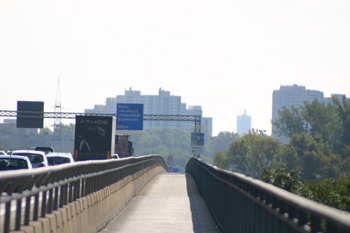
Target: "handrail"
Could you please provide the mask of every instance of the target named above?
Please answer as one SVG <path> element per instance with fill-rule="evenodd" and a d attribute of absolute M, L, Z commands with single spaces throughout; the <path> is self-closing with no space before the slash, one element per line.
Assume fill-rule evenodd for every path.
<path fill-rule="evenodd" d="M 186 172 L 192 175 L 199 189 L 212 212 L 215 219 L 223 232 L 261 232 L 265 233 L 284 232 L 350 232 L 350 213 L 333 208 L 313 201 L 259 180 L 241 174 L 220 169 L 214 166 L 207 164 L 196 158 L 191 158 L 186 165 Z"/>
<path fill-rule="evenodd" d="M 0 173 L 0 202 L 1 206 L 5 203 L 5 212 L 3 222 L 3 232 L 7 233 L 10 231 L 11 211 L 11 202 L 16 201 L 15 225 L 14 230 L 20 230 L 22 219 L 22 199 L 25 198 L 25 203 L 24 224 L 29 225 L 29 220 L 36 220 L 40 217 L 44 217 L 46 213 L 50 213 L 68 203 L 102 189 L 123 179 L 128 176 L 133 175 L 149 167 L 162 166 L 168 171 L 168 168 L 163 158 L 158 155 L 150 155 L 146 156 L 134 157 L 120 159 L 85 161 L 68 164 L 64 164 L 57 166 L 51 166 L 29 170 L 4 171 Z M 31 201 L 34 196 L 34 201 L 33 208 L 31 208 Z M 39 210 L 39 203 L 41 207 Z"/>

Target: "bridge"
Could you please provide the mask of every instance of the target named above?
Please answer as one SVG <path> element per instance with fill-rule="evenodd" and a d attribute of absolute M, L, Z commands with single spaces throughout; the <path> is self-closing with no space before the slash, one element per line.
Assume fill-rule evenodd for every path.
<path fill-rule="evenodd" d="M 0 173 L 1 232 L 51 232 L 55 233 L 70 232 L 222 232 L 350 232 L 350 214 L 315 202 L 255 179 L 239 174 L 219 169 L 194 157 L 189 160 L 186 166 L 186 174 L 170 173 L 162 156 L 156 155 L 149 155 L 124 159 L 86 161 L 28 171 L 9 171 Z"/>

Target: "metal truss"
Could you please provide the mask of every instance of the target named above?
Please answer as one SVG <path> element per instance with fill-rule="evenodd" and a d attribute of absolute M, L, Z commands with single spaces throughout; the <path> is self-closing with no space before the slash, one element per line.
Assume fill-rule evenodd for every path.
<path fill-rule="evenodd" d="M 143 120 L 156 121 L 194 121 L 195 123 L 195 130 L 194 128 L 195 133 L 200 133 L 201 129 L 201 116 L 199 115 L 160 115 L 144 114 L 144 116 Z"/>
<path fill-rule="evenodd" d="M 17 117 L 40 118 L 57 118 L 70 119 L 74 119 L 78 116 L 112 116 L 116 117 L 116 114 L 93 113 L 75 113 L 53 112 L 41 112 L 19 111 L 14 111 L 0 110 L 0 117 Z M 201 129 L 201 115 L 162 115 L 144 114 L 143 119 L 145 121 L 194 121 L 195 125 L 195 130 L 194 128 L 195 133 L 200 133 Z"/>

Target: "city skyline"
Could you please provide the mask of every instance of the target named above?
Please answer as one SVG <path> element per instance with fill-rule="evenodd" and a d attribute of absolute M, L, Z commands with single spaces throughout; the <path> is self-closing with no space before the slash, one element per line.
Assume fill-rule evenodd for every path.
<path fill-rule="evenodd" d="M 143 114 L 164 115 L 201 115 L 201 125 L 204 126 L 201 131 L 212 137 L 212 117 L 202 117 L 202 106 L 189 106 L 185 103 L 181 101 L 181 96 L 172 95 L 170 91 L 159 89 L 158 95 L 143 95 L 141 90 L 134 90 L 130 89 L 125 91 L 124 95 L 118 95 L 114 98 L 110 97 L 106 99 L 105 105 L 94 105 L 94 109 L 85 109 L 84 113 L 107 113 L 109 114 L 117 112 L 117 103 L 138 103 L 143 104 Z M 194 127 L 194 122 L 188 121 L 143 121 L 143 129 L 150 127 L 165 128 L 163 127 L 178 128 L 187 131 Z"/>
<path fill-rule="evenodd" d="M 105 101 L 103 104 L 93 103 L 90 104 L 91 107 L 87 109 L 83 109 L 83 111 L 64 111 L 65 107 L 63 105 L 62 109 L 62 112 L 72 112 L 83 113 L 87 111 L 85 110 L 93 110 L 95 106 L 99 105 L 103 106 L 107 103 L 109 98 L 117 98 L 117 94 L 116 97 L 105 97 Z M 214 129 L 213 132 L 212 136 L 216 136 L 219 133 L 225 131 L 237 133 L 239 133 L 238 118 L 240 116 L 242 116 L 242 114 L 236 116 L 236 128 L 233 130 L 223 130 L 215 132 L 214 133 Z M 268 130 L 263 127 L 261 128 L 252 126 L 253 124 L 251 120 L 251 129 L 262 129 L 266 134 L 271 135 L 272 135 L 271 126 Z M 320 92 L 323 96 L 325 100 L 328 99 L 328 102 L 332 102 L 329 100 L 331 99 L 331 95 L 339 95 L 337 94 L 332 94 L 329 96 L 325 96 L 323 92 L 318 90 L 315 90 L 307 89 L 307 91 L 316 92 Z M 45 126 L 46 127 L 53 127 L 53 120 L 45 118 L 44 120 Z M 75 123 L 75 120 L 62 119 L 62 120 L 64 124 Z M 294 87 L 296 86 L 300 88 L 300 87 L 305 89 L 305 87 L 303 86 L 299 86 L 295 84 L 286 86 L 281 85 L 280 87 L 288 88 L 289 87 Z M 212 118 L 212 124 L 215 125 L 215 119 L 209 116 L 205 116 L 203 115 L 204 118 Z M 0 118 L 0 123 L 1 123 L 6 119 L 13 119 L 11 118 Z M 54 108 L 53 110 L 47 110 L 47 106 L 44 111 L 47 112 L 54 112 Z M 187 105 L 187 107 L 195 107 L 200 105 Z M 272 112 L 271 119 L 273 119 L 273 113 L 274 109 L 272 107 L 271 110 Z M 202 107 L 200 111 L 204 112 L 205 108 L 202 108 L 206 106 L 199 106 Z M 16 110 L 16 108 L 12 108 L 14 109 L 0 109 L 3 110 Z M 279 89 L 275 89 L 272 94 L 276 92 L 276 91 L 280 91 Z M 273 103 L 273 99 L 272 97 L 272 101 Z M 249 116 L 250 118 L 253 116 Z M 339 94 L 342 95 L 344 94 Z"/>
<path fill-rule="evenodd" d="M 15 0 L 2 0 L 0 4 L 0 85 L 2 89 L 0 110 L 16 110 L 17 101 L 44 101 L 45 112 L 54 112 L 58 77 L 60 81 L 61 106 L 63 112 L 79 112 L 93 108 L 94 104 L 104 104 L 106 98 L 122 94 L 127 89 L 142 90 L 143 95 L 151 95 L 161 88 L 181 97 L 184 103 L 202 106 L 203 117 L 213 117 L 213 137 L 222 131 L 236 132 L 236 117 L 247 109 L 253 120 L 252 128 L 265 130 L 271 136 L 272 102 L 272 93 L 282 86 L 295 84 L 323 92 L 326 98 L 335 93 L 350 96 L 350 27 L 350 6 L 346 0 L 329 1 L 321 0 L 300 0 L 285 2 L 270 0 L 262 2 L 257 0 L 235 2 L 227 0 L 211 2 L 191 0 L 187 1 L 134 1 L 118 2 L 107 0 L 102 3 L 78 0 L 66 1 L 39 1 L 19 2 Z M 45 120 L 45 126 L 54 125 L 53 121 Z"/>

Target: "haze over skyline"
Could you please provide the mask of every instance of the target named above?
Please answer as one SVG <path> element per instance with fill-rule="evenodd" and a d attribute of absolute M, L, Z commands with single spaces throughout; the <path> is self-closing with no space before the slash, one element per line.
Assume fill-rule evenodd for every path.
<path fill-rule="evenodd" d="M 252 127 L 265 130 L 271 135 L 272 101 L 272 92 L 282 85 L 302 85 L 307 89 L 323 91 L 325 97 L 335 94 L 345 94 L 350 97 L 350 6 L 349 0 L 328 1 L 324 0 L 264 1 L 253 0 L 243 1 L 200 1 L 196 0 L 184 1 L 133 0 L 129 1 L 94 1 L 88 0 L 36 1 L 1 0 L 0 5 L 0 62 L 1 110 L 16 110 L 17 101 L 45 101 L 45 112 L 53 112 L 56 98 L 57 82 L 59 77 L 62 112 L 82 112 L 86 109 L 92 109 L 95 104 L 104 104 L 106 98 L 124 94 L 124 89 L 140 90 L 142 95 L 157 95 L 159 88 L 180 97 L 183 103 L 202 106 L 203 117 L 213 117 L 213 136 L 221 131 L 237 132 L 236 117 L 243 114 L 245 109 L 252 118 Z"/>

